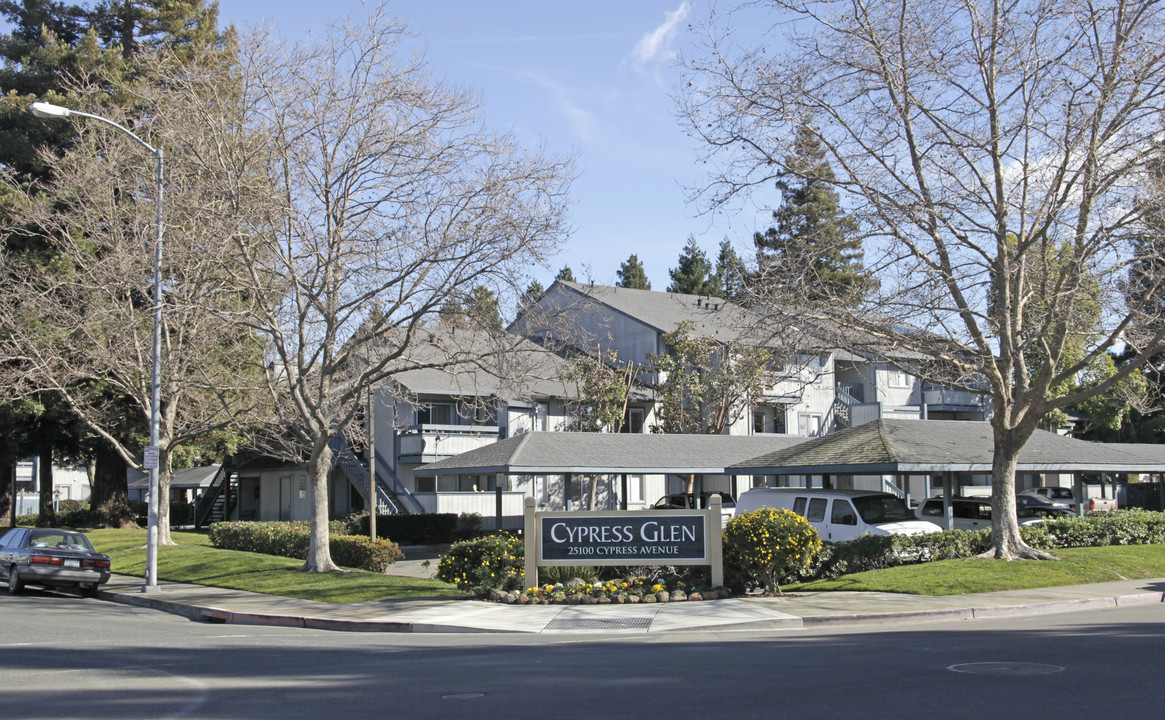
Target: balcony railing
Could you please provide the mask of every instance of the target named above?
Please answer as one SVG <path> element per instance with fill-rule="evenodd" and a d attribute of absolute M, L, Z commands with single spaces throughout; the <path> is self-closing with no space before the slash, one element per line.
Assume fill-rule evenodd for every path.
<path fill-rule="evenodd" d="M 415 425 L 404 429 L 399 438 L 399 456 L 401 462 L 431 462 L 475 449 L 497 442 L 500 438 L 500 428 L 496 426 L 474 425 Z"/>

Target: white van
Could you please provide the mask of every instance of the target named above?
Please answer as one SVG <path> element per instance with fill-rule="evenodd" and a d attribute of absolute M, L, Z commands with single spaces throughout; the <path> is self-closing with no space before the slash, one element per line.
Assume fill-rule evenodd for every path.
<path fill-rule="evenodd" d="M 865 533 L 873 535 L 915 535 L 941 531 L 941 527 L 935 523 L 917 519 L 899 498 L 887 493 L 867 491 L 792 488 L 757 488 L 745 492 L 737 499 L 736 510 L 737 515 L 764 507 L 785 508 L 805 517 L 816 530 L 823 541 L 838 542 L 852 540 Z"/>

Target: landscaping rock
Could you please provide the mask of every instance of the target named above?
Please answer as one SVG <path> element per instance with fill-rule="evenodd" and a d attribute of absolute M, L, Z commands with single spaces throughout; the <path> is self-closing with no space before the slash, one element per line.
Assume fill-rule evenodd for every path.
<path fill-rule="evenodd" d="M 661 603 L 667 603 L 670 599 L 670 594 L 666 591 L 661 591 L 655 594 L 656 600 Z"/>
<path fill-rule="evenodd" d="M 640 601 L 640 602 L 648 604 L 655 603 L 658 601 L 656 595 L 649 594 L 643 596 Z"/>
<path fill-rule="evenodd" d="M 595 602 L 600 605 L 611 605 L 611 599 L 605 595 L 603 597 L 595 599 Z"/>
<path fill-rule="evenodd" d="M 637 595 L 627 595 L 625 601 L 626 603 L 631 604 L 637 604 L 642 601 L 641 597 Z"/>
<path fill-rule="evenodd" d="M 699 592 L 692 592 L 688 597 L 688 601 L 701 601 L 705 599 L 704 593 Z"/>
<path fill-rule="evenodd" d="M 688 595 L 682 590 L 677 589 L 671 593 L 670 600 L 672 602 L 682 602 L 688 600 Z"/>

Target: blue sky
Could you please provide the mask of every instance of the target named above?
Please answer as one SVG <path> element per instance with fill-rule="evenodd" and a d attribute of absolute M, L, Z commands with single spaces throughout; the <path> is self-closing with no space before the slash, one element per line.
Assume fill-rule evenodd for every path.
<path fill-rule="evenodd" d="M 683 134 L 671 95 L 681 75 L 674 63 L 677 53 L 690 51 L 697 41 L 688 24 L 707 13 L 707 3 L 681 0 L 591 0 L 581 3 L 546 0 L 396 0 L 388 4 L 389 13 L 407 20 L 435 75 L 478 94 L 484 102 L 484 120 L 491 129 L 512 131 L 523 143 L 545 142 L 552 151 L 577 154 L 579 175 L 572 189 L 572 234 L 550 269 L 535 274 L 547 286 L 561 265 L 570 264 L 577 279 L 613 285 L 620 263 L 634 252 L 645 265 L 653 289 L 664 290 L 689 233 L 714 260 L 721 238 L 728 237 L 742 254 L 750 251 L 752 232 L 765 229 L 770 210 L 750 209 L 710 218 L 687 202 L 688 189 L 702 181 L 695 142 Z M 220 22 L 242 27 L 267 21 L 289 39 L 320 31 L 330 19 L 363 12 L 359 0 L 220 0 Z M 754 199 L 761 204 L 775 202 L 776 190 L 769 197 Z"/>

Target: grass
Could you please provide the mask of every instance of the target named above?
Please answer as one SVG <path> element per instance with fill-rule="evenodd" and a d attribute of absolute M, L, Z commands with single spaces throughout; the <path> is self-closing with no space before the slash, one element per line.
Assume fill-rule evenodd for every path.
<path fill-rule="evenodd" d="M 454 586 L 437 580 L 391 576 L 358 570 L 330 573 L 305 573 L 300 571 L 302 560 L 213 548 L 205 534 L 174 531 L 171 536 L 177 545 L 160 547 L 157 560 L 158 576 L 160 580 L 204 585 L 332 603 L 345 603 L 387 599 L 463 596 Z M 146 533 L 142 530 L 103 529 L 85 531 L 97 550 L 111 556 L 112 572 L 144 577 L 146 561 Z"/>
<path fill-rule="evenodd" d="M 979 558 L 949 560 L 870 571 L 802 584 L 783 586 L 785 591 L 869 591 L 918 594 L 937 596 L 1082 584 L 1132 579 L 1165 578 L 1165 545 L 1134 545 L 1062 549 L 1053 551 L 1059 561 L 1022 561 L 1008 562 Z"/>

